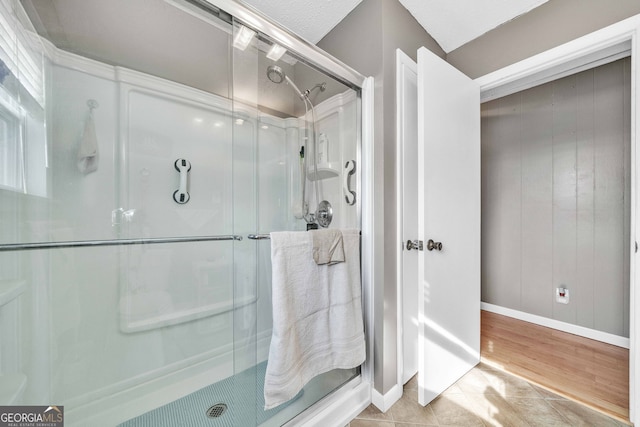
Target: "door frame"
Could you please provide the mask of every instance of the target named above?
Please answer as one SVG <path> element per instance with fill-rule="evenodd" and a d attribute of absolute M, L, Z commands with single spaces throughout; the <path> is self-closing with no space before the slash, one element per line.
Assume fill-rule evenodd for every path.
<path fill-rule="evenodd" d="M 403 266 L 404 245 L 403 241 L 404 217 L 404 199 L 403 195 L 404 183 L 404 154 L 405 136 L 401 124 L 405 115 L 404 103 L 401 97 L 404 92 L 406 81 L 402 79 L 404 66 L 417 74 L 417 63 L 400 49 L 396 49 L 396 170 L 397 218 L 397 235 L 400 240 L 396 247 L 397 305 L 398 318 L 397 323 L 397 383 L 399 390 L 403 390 L 404 362 L 404 333 L 403 320 L 405 312 L 403 300 L 404 296 L 403 281 L 404 281 Z"/>
<path fill-rule="evenodd" d="M 638 396 L 640 389 L 640 379 L 635 375 L 640 366 L 640 292 L 637 285 L 640 281 L 640 258 L 635 252 L 635 242 L 639 240 L 637 223 L 638 203 L 638 177 L 637 173 L 640 161 L 636 155 L 640 142 L 639 128 L 640 124 L 640 37 L 640 14 L 604 28 L 476 79 L 481 91 L 481 103 L 486 101 L 524 90 L 531 87 L 610 62 L 626 56 L 631 56 L 631 163 L 630 241 L 630 319 L 629 400 L 630 422 L 636 422 L 640 413 L 640 400 Z"/>

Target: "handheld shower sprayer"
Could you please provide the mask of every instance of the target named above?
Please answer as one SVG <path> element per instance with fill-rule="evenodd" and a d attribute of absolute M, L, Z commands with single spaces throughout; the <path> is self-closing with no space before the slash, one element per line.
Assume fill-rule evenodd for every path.
<path fill-rule="evenodd" d="M 285 81 L 288 85 L 292 87 L 298 96 L 302 99 L 305 97 L 299 89 L 295 84 L 286 74 L 282 68 L 276 65 L 272 65 L 267 68 L 267 77 L 274 83 L 279 84 Z"/>
<path fill-rule="evenodd" d="M 314 214 L 309 212 L 306 191 L 306 184 L 308 164 L 307 147 L 308 139 L 313 150 L 313 162 L 314 176 L 317 177 L 318 161 L 318 149 L 316 139 L 316 119 L 313 104 L 309 98 L 310 93 L 317 88 L 322 92 L 326 89 L 326 83 L 317 84 L 313 88 L 305 90 L 304 94 L 287 75 L 282 68 L 276 65 L 272 65 L 267 68 L 267 76 L 273 83 L 280 84 L 285 81 L 295 92 L 304 103 L 305 107 L 305 121 L 310 109 L 312 118 L 310 134 L 304 140 L 304 144 L 300 152 L 301 183 L 302 191 L 300 209 L 296 208 L 294 215 L 298 218 L 304 218 L 308 224 L 316 224 L 324 228 L 328 227 L 332 219 L 332 212 L 331 205 L 327 200 L 319 201 L 321 196 L 318 179 L 313 180 L 313 185 L 316 200 L 319 204 Z"/>

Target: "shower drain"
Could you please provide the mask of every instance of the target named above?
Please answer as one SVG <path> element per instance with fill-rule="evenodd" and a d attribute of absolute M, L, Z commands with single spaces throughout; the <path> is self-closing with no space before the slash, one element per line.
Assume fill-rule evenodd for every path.
<path fill-rule="evenodd" d="M 223 415 L 227 409 L 227 405 L 223 403 L 217 403 L 209 408 L 206 412 L 207 416 L 211 418 L 217 418 Z"/>

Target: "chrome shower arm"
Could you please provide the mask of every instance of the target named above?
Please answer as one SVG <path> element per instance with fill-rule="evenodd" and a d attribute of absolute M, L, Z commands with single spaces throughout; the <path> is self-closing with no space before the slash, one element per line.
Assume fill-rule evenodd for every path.
<path fill-rule="evenodd" d="M 315 86 L 310 89 L 305 90 L 304 95 L 308 97 L 315 89 L 320 89 L 321 92 L 324 92 L 326 89 L 326 83 L 323 82 L 323 83 L 316 84 Z"/>

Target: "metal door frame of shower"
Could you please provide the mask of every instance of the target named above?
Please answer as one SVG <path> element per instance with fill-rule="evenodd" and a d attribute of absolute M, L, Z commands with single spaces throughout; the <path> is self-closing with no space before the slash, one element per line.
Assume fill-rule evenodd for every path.
<path fill-rule="evenodd" d="M 289 51 L 293 52 L 318 69 L 332 76 L 347 86 L 360 90 L 361 102 L 358 107 L 358 119 L 356 148 L 357 152 L 356 157 L 360 171 L 357 175 L 357 186 L 360 190 L 360 196 L 357 201 L 357 214 L 361 227 L 361 256 L 362 302 L 363 307 L 367 358 L 361 369 L 360 382 L 348 390 L 340 389 L 292 420 L 288 425 L 320 425 L 329 420 L 335 423 L 337 414 L 342 412 L 345 423 L 355 416 L 371 402 L 371 391 L 373 384 L 373 328 L 374 322 L 373 297 L 374 271 L 373 267 L 374 227 L 373 214 L 373 98 L 374 82 L 372 77 L 366 77 L 285 28 L 249 6 L 234 0 L 194 0 L 197 2 L 210 4 L 239 21 L 259 31 Z M 348 400 L 351 395 L 359 405 L 354 405 L 354 400 Z"/>
<path fill-rule="evenodd" d="M 251 7 L 234 0 L 200 0 L 208 3 L 223 10 L 232 16 L 266 35 L 288 50 L 296 53 L 307 60 L 321 70 L 337 78 L 347 84 L 362 89 L 364 85 L 366 77 L 340 61 L 334 58 L 316 46 L 292 33 L 287 29 Z"/>

